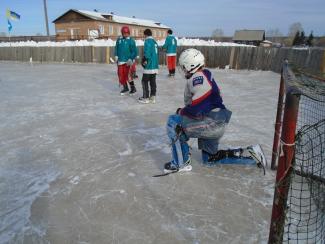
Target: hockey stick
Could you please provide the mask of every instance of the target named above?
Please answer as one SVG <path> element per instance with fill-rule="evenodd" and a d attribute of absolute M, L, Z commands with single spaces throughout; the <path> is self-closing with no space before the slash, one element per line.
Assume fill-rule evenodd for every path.
<path fill-rule="evenodd" d="M 154 175 L 151 177 L 160 177 L 169 175 L 175 173 L 179 172 L 179 170 L 174 170 L 176 171 L 173 171 L 165 173 Z"/>

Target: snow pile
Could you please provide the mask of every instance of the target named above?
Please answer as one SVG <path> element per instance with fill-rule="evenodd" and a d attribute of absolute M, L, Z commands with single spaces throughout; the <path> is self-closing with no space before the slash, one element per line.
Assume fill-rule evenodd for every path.
<path fill-rule="evenodd" d="M 178 45 L 181 46 L 249 46 L 244 44 L 239 44 L 231 42 L 217 42 L 213 40 L 206 40 L 196 39 L 192 39 L 180 38 L 182 39 L 178 39 Z"/>
<path fill-rule="evenodd" d="M 75 46 L 115 46 L 115 40 L 109 39 L 103 39 L 99 40 L 98 39 L 94 40 L 85 40 L 75 41 L 53 42 L 48 41 L 42 42 L 28 41 L 22 42 L 6 42 L 0 43 L 0 47 L 43 47 L 58 46 L 56 47 Z M 248 46 L 243 44 L 238 44 L 230 42 L 216 42 L 213 40 L 190 39 L 185 38 L 178 39 L 178 46 Z M 137 46 L 144 46 L 144 41 L 142 40 L 136 40 Z M 164 39 L 157 42 L 160 46 L 164 44 Z"/>

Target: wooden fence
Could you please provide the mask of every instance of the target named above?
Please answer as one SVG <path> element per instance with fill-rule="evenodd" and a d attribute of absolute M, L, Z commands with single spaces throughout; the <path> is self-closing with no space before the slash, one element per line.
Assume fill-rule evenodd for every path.
<path fill-rule="evenodd" d="M 202 52 L 206 58 L 206 66 L 213 68 L 217 67 L 224 68 L 227 66 L 234 69 L 265 70 L 280 72 L 282 63 L 286 58 L 292 64 L 298 67 L 307 68 L 314 72 L 321 73 L 325 73 L 325 50 L 318 48 L 301 49 L 283 48 L 247 47 L 202 46 L 197 48 Z M 114 58 L 114 47 L 81 46 L 83 47 L 0 47 L 0 60 L 6 60 L 28 62 L 32 60 L 34 62 L 52 62 L 101 63 L 110 63 L 110 58 Z M 159 60 L 160 64 L 165 64 L 165 52 L 159 51 Z M 191 48 L 187 46 L 180 46 L 178 49 L 178 56 L 184 49 Z M 141 58 L 143 51 L 143 47 L 139 46 L 139 55 Z"/>

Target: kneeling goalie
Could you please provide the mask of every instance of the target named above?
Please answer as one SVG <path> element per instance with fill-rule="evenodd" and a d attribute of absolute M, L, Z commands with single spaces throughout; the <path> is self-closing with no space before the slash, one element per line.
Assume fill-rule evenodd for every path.
<path fill-rule="evenodd" d="M 190 138 L 198 138 L 198 147 L 202 152 L 202 159 L 204 164 L 211 165 L 219 163 L 254 164 L 265 169 L 266 161 L 263 151 L 259 145 L 250 146 L 245 148 L 236 148 L 225 150 L 218 150 L 219 142 L 224 133 L 226 126 L 229 122 L 232 112 L 227 109 L 223 103 L 223 100 L 220 94 L 220 90 L 210 71 L 204 68 L 205 63 L 203 54 L 199 50 L 193 49 L 187 49 L 181 53 L 179 60 L 179 64 L 185 74 L 186 84 L 184 95 L 184 99 L 185 107 L 177 109 L 176 114 L 169 116 L 167 123 L 167 133 L 172 146 L 172 160 L 165 164 L 164 169 L 165 174 L 182 171 L 190 171 L 192 168 L 191 164 L 190 151 L 187 142 Z"/>

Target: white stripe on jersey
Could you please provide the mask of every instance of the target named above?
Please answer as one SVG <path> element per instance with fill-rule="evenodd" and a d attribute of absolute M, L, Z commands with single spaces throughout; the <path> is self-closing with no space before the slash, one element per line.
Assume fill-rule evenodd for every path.
<path fill-rule="evenodd" d="M 211 89 L 212 88 L 205 75 L 200 71 L 201 72 L 197 72 L 186 82 L 188 82 L 188 86 L 190 91 L 192 95 L 192 101 L 199 99 L 209 92 Z M 201 81 L 202 79 L 202 83 Z"/>

